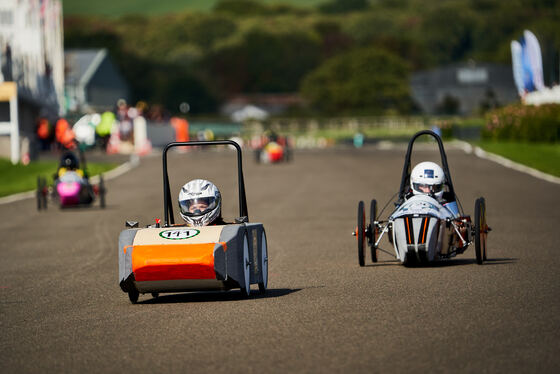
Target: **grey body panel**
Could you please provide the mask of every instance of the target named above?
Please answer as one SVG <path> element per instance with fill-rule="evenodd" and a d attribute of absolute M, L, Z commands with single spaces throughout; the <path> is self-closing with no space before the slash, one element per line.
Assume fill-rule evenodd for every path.
<path fill-rule="evenodd" d="M 126 249 L 126 254 L 125 251 L 125 247 L 132 246 L 136 234 L 139 229 L 137 227 L 132 229 L 127 229 L 122 231 L 119 236 L 119 242 L 118 247 L 119 255 L 119 282 L 122 282 L 128 278 L 132 272 L 132 254 L 133 250 L 132 247 Z"/>

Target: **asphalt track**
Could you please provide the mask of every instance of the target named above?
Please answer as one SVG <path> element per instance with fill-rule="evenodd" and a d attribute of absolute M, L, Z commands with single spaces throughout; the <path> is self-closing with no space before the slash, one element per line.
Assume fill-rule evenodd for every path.
<path fill-rule="evenodd" d="M 245 154 L 245 175 L 250 219 L 266 226 L 269 248 L 269 293 L 242 299 L 236 289 L 225 293 L 166 294 L 156 299 L 141 294 L 139 304 L 133 306 L 118 286 L 117 239 L 126 219 L 138 219 L 143 226 L 162 216 L 161 157 L 142 158 L 140 166 L 108 183 L 108 208 L 60 210 L 51 206 L 47 212 L 36 212 L 34 199 L 0 205 L 0 373 L 48 372 L 113 373 L 242 373 L 503 372 L 560 372 L 560 247 L 558 243 L 560 216 L 560 187 L 457 150 L 448 150 L 448 158 L 456 190 L 467 213 L 473 214 L 475 197 L 486 196 L 488 221 L 493 229 L 488 242 L 488 262 L 481 266 L 475 263 L 474 247 L 452 260 L 420 268 L 403 268 L 391 256 L 380 253 L 380 262 L 359 268 L 355 238 L 350 235 L 356 220 L 357 201 L 377 198 L 381 207 L 398 189 L 405 150 L 401 148 L 391 150 L 335 148 L 297 152 L 293 163 L 281 165 L 256 165 L 249 153 Z M 236 216 L 235 162 L 230 152 L 197 152 L 171 155 L 172 194 L 190 178 L 204 176 L 217 182 L 224 194 L 226 219 Z M 435 157 L 435 152 L 418 151 L 416 160 Z M 386 240 L 381 247 L 392 250 Z"/>

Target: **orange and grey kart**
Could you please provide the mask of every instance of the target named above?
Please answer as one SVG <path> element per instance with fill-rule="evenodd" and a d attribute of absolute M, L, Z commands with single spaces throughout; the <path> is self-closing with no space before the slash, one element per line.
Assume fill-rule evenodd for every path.
<path fill-rule="evenodd" d="M 163 226 L 156 219 L 156 224 L 143 228 L 138 228 L 138 222 L 126 221 L 127 228 L 120 233 L 118 246 L 119 258 L 119 283 L 122 290 L 127 293 L 131 302 L 136 304 L 140 294 L 151 293 L 154 298 L 161 293 L 240 289 L 241 295 L 245 297 L 251 293 L 251 284 L 257 284 L 261 293 L 266 292 L 268 277 L 268 256 L 266 235 L 262 223 L 249 223 L 242 167 L 242 152 L 238 144 L 232 141 L 208 141 L 176 142 L 168 144 L 163 151 L 164 219 Z M 215 146 L 226 145 L 235 147 L 237 152 L 239 207 L 239 217 L 235 219 L 236 223 L 198 227 L 190 227 L 175 224 L 167 168 L 167 151 L 173 147 L 196 146 Z"/>
<path fill-rule="evenodd" d="M 424 264 L 434 261 L 448 259 L 464 252 L 474 242 L 477 263 L 481 264 L 487 259 L 486 248 L 487 233 L 491 230 L 486 221 L 486 206 L 484 197 L 476 198 L 474 220 L 464 213 L 453 186 L 441 137 L 431 131 L 425 130 L 419 132 L 412 137 L 409 143 L 402 175 L 401 183 L 395 208 L 387 219 L 379 219 L 384 209 L 378 216 L 376 199 L 370 201 L 370 220 L 367 224 L 363 200 L 358 203 L 357 226 L 352 234 L 357 237 L 359 266 L 365 266 L 366 239 L 370 248 L 372 261 L 377 263 L 378 251 L 389 253 L 379 247 L 380 240 L 386 234 L 395 251 L 395 257 L 404 265 Z M 434 195 L 413 195 L 410 188 L 411 156 L 414 142 L 422 135 L 428 135 L 434 138 L 438 145 L 441 158 L 442 168 L 445 176 L 443 199 L 436 199 Z"/>

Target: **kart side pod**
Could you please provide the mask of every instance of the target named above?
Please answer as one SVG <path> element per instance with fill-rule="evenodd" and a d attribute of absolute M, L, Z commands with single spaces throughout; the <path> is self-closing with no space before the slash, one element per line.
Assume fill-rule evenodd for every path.
<path fill-rule="evenodd" d="M 123 230 L 119 237 L 119 283 L 122 290 L 128 293 L 132 301 L 141 293 L 177 292 L 199 290 L 226 290 L 240 287 L 243 293 L 249 294 L 251 284 L 258 284 L 261 290 L 266 289 L 268 264 L 266 235 L 262 224 L 258 223 L 237 224 L 196 227 L 173 226 L 161 228 L 134 228 Z"/>

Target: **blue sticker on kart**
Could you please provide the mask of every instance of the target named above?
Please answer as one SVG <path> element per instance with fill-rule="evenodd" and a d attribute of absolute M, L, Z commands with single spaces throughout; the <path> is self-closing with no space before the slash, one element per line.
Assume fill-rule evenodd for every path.
<path fill-rule="evenodd" d="M 159 236 L 166 239 L 175 240 L 179 240 L 192 238 L 200 233 L 200 231 L 196 229 L 172 229 L 174 230 L 170 230 L 160 231 Z"/>
<path fill-rule="evenodd" d="M 424 172 L 424 177 L 427 178 L 434 178 L 434 170 L 432 169 L 425 169 Z"/>

